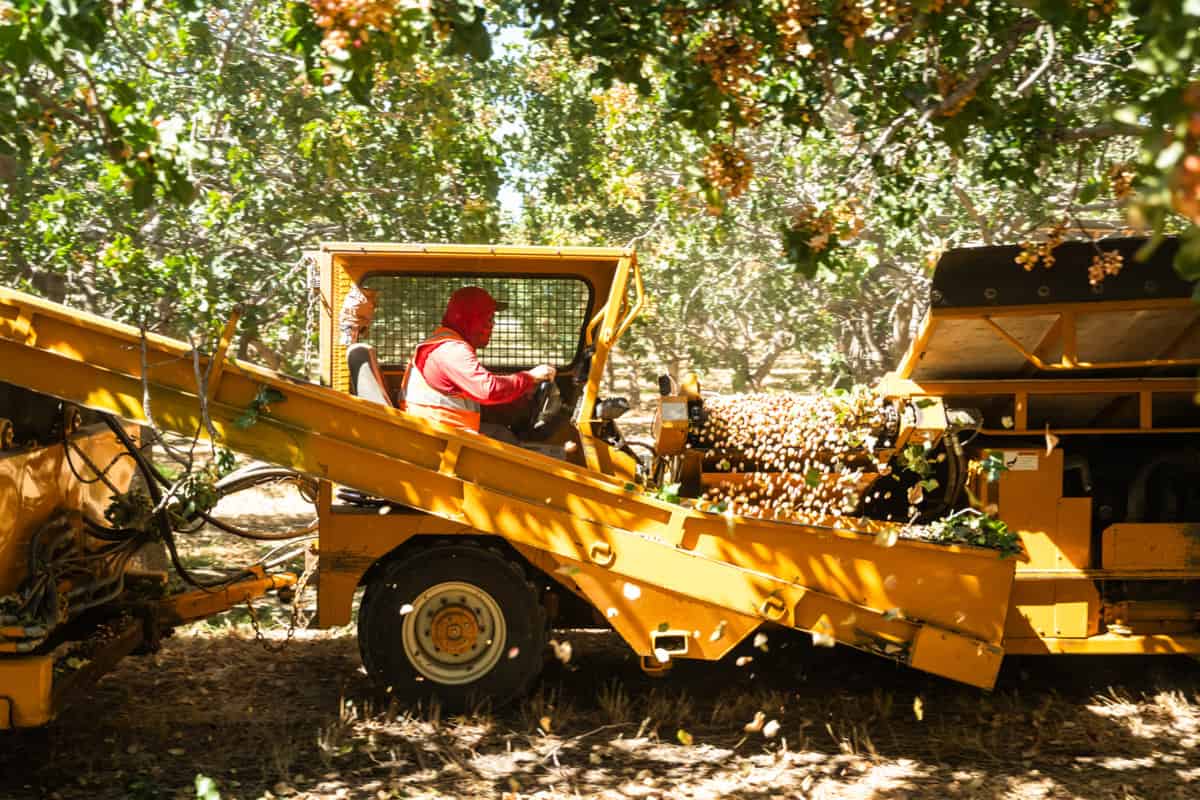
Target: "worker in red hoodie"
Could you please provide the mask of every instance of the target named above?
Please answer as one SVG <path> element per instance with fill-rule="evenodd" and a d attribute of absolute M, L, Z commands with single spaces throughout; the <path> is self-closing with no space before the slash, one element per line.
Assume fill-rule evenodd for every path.
<path fill-rule="evenodd" d="M 509 376 L 492 373 L 480 364 L 476 352 L 490 341 L 498 304 L 487 291 L 479 287 L 469 286 L 458 289 L 451 295 L 440 327 L 416 347 L 403 379 L 404 410 L 451 427 L 480 432 L 481 406 L 511 403 L 523 397 L 540 381 L 554 380 L 556 368 L 544 364 Z"/>

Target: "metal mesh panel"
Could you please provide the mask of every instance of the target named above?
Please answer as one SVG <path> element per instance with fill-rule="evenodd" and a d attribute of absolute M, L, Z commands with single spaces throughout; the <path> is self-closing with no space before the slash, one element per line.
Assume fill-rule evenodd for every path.
<path fill-rule="evenodd" d="M 590 285 L 582 279 L 559 277 L 486 277 L 457 274 L 453 275 L 371 275 L 362 280 L 362 287 L 380 291 L 373 321 L 365 340 L 375 346 L 381 365 L 404 366 L 410 359 L 415 347 L 439 325 L 452 291 L 467 285 L 481 286 L 508 308 L 497 312 L 491 342 L 479 351 L 480 362 L 490 369 L 523 368 L 546 362 L 560 368 L 572 363 L 579 348 L 591 299 Z"/>

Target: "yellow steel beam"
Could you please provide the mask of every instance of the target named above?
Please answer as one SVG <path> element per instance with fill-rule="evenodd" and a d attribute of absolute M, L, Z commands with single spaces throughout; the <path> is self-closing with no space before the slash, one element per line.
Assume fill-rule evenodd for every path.
<path fill-rule="evenodd" d="M 55 716 L 52 697 L 53 683 L 53 659 L 47 655 L 15 658 L 0 658 L 0 702 L 7 706 L 7 714 L 0 714 L 0 729 L 39 726 L 48 722 Z"/>
<path fill-rule="evenodd" d="M 1009 639 L 1005 640 L 1005 651 L 1010 654 L 1033 655 L 1069 654 L 1086 655 L 1140 655 L 1163 654 L 1200 654 L 1200 635 L 1190 634 L 1162 634 L 1130 635 L 1102 634 L 1085 638 L 1058 638 L 1054 637 Z"/>
<path fill-rule="evenodd" d="M 159 616 L 166 625 L 179 625 L 211 616 L 231 609 L 240 604 L 260 597 L 267 593 L 296 583 L 296 576 L 290 573 L 265 575 L 261 567 L 253 567 L 251 576 L 218 588 L 199 589 L 165 598 L 159 606 Z"/>
<path fill-rule="evenodd" d="M 585 463 L 591 471 L 604 472 L 601 454 L 598 449 L 593 431 L 593 414 L 598 398 L 599 388 L 616 335 L 623 321 L 621 313 L 624 299 L 623 291 L 618 297 L 614 291 L 599 314 L 598 330 L 589 329 L 589 338 L 593 343 L 593 352 L 588 379 L 583 389 L 583 395 L 578 406 L 578 418 L 573 420 L 580 434 Z M 632 270 L 636 273 L 636 256 L 631 253 L 619 259 L 612 287 L 626 287 Z M 639 295 L 639 310 L 641 300 Z"/>
<path fill-rule="evenodd" d="M 136 619 L 127 619 L 116 624 L 112 634 L 96 641 L 84 664 L 78 668 L 56 673 L 55 668 L 56 656 L 51 653 L 0 659 L 0 729 L 34 727 L 49 723 L 71 699 L 80 695 L 143 641 L 143 621 Z"/>
<path fill-rule="evenodd" d="M 990 316 L 982 316 L 983 320 L 998 336 L 1015 350 L 1028 362 L 1043 371 L 1060 372 L 1087 369 L 1143 368 L 1169 366 L 1187 366 L 1200 364 L 1200 358 L 1137 359 L 1131 360 L 1099 362 L 1079 361 L 1077 357 L 1074 335 L 1074 315 L 1063 313 L 1064 352 L 1061 363 L 1048 363 L 1030 351 L 1016 338 Z"/>
<path fill-rule="evenodd" d="M 223 378 L 208 405 L 214 430 L 228 446 L 259 458 L 342 483 L 562 558 L 603 567 L 615 580 L 660 587 L 693 599 L 806 630 L 832 621 L 830 634 L 846 644 L 873 649 L 870 642 L 896 640 L 898 653 L 878 649 L 929 671 L 986 687 L 995 679 L 1015 565 L 989 550 L 900 540 L 893 548 L 877 546 L 875 537 L 851 531 L 707 514 L 662 502 L 607 476 L 474 434 L 446 429 L 395 410 L 227 358 Z M 0 379 L 134 420 L 144 420 L 139 333 L 135 329 L 6 290 L 0 290 Z M 182 343 L 151 335 L 147 341 L 149 369 L 146 386 L 158 425 L 190 435 L 202 427 L 189 347 Z M 286 397 L 263 411 L 250 429 L 234 424 L 265 386 Z M 29 317 L 38 345 L 30 347 L 3 322 L 20 312 Z M 617 311 L 611 307 L 599 339 L 611 342 Z M 459 449 L 447 474 L 440 472 L 448 448 Z M 851 629 L 836 624 L 853 618 Z"/>
<path fill-rule="evenodd" d="M 1129 311 L 1175 309 L 1194 309 L 1194 302 L 1189 298 L 1149 298 L 1137 300 L 1103 301 L 1089 301 L 1070 303 L 1056 303 L 1003 306 L 986 306 L 947 308 L 932 308 L 927 316 L 938 319 L 966 319 L 988 317 L 1019 316 L 1043 316 L 1068 312 L 1096 314 L 1101 313 Z"/>
<path fill-rule="evenodd" d="M 1020 582 L 1071 579 L 1106 580 L 1200 580 L 1200 569 L 1179 569 L 1165 568 L 1163 569 L 1041 569 L 1019 570 L 1016 574 L 1016 581 Z"/>
<path fill-rule="evenodd" d="M 1189 378 L 1105 378 L 1029 380 L 1025 379 L 983 380 L 977 379 L 921 381 L 910 385 L 916 389 L 914 393 L 947 396 L 1014 394 L 1018 392 L 1039 395 L 1076 394 L 1134 394 L 1144 391 L 1156 393 L 1194 393 L 1197 388 L 1196 379 Z"/>
<path fill-rule="evenodd" d="M 333 242 L 323 242 L 320 246 L 320 251 L 332 253 L 370 254 L 374 253 L 391 254 L 421 253 L 452 256 L 488 256 L 497 255 L 552 259 L 565 257 L 570 258 L 593 258 L 599 260 L 610 260 L 628 256 L 632 251 L 626 248 L 579 246 L 575 247 L 508 245 L 483 245 L 427 243 Z"/>
<path fill-rule="evenodd" d="M 1200 433 L 1200 427 L 1171 427 L 1149 428 L 1132 427 L 1110 428 L 1078 428 L 1074 427 L 1066 428 L 1055 428 L 1050 431 L 1055 435 L 1110 435 L 1143 434 L 1147 433 L 1164 434 Z M 1043 434 L 1043 429 L 1029 429 L 1017 423 L 1012 429 L 981 428 L 980 434 L 990 436 L 1018 437 Z"/>
<path fill-rule="evenodd" d="M 1175 358 L 1171 355 L 1200 322 L 1199 315 L 1165 347 L 1156 358 L 1103 362 L 1079 361 L 1077 350 L 1077 320 L 1080 315 L 1096 315 L 1110 313 L 1175 310 L 1195 312 L 1195 303 L 1189 298 L 1150 298 L 1137 300 L 1058 303 L 1012 306 L 990 306 L 929 309 L 913 342 L 903 356 L 894 374 L 901 378 L 909 378 L 918 366 L 940 321 L 972 319 L 984 321 L 998 337 L 1022 356 L 1030 366 L 1045 372 L 1068 372 L 1086 369 L 1146 368 L 1168 366 L 1184 366 L 1200 364 L 1198 358 Z M 1050 315 L 1055 317 L 1053 325 L 1031 351 L 996 320 L 1014 317 L 1044 317 Z M 1061 340 L 1063 353 L 1058 363 L 1047 362 L 1042 356 L 1043 348 L 1054 340 Z"/>

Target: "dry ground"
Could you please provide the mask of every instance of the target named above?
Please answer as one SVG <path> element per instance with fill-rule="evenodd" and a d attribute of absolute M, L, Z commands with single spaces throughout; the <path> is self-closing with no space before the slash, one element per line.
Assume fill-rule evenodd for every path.
<path fill-rule="evenodd" d="M 196 775 L 210 776 L 224 798 L 313 797 L 372 799 L 396 797 L 825 798 L 999 797 L 1200 798 L 1200 666 L 1183 658 L 1008 659 L 996 691 L 985 693 L 920 674 L 844 648 L 813 648 L 804 637 L 770 631 L 765 652 L 746 645 L 736 656 L 753 656 L 752 662 L 682 663 L 665 679 L 646 678 L 610 633 L 565 631 L 575 650 L 569 664 L 552 661 L 536 694 L 514 707 L 450 718 L 434 708 L 405 708 L 374 689 L 362 671 L 352 629 L 303 633 L 278 653 L 256 642 L 243 610 L 178 632 L 156 655 L 130 658 L 49 728 L 0 736 L 0 798 L 194 798 Z M 223 510 L 264 529 L 303 524 L 309 510 L 290 496 L 258 492 Z M 204 533 L 193 541 L 187 557 L 193 565 L 252 555 L 253 547 L 224 548 L 224 542 Z M 286 614 L 276 613 L 270 638 L 281 639 Z M 743 731 L 760 711 L 765 731 Z"/>

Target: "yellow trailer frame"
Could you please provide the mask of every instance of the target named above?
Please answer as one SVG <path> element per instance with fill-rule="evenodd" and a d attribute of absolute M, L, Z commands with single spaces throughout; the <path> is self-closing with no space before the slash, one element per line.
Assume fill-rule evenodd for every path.
<path fill-rule="evenodd" d="M 607 352 L 642 302 L 635 255 L 631 250 L 479 247 L 327 245 L 322 268 L 329 275 L 341 259 L 376 259 L 401 270 L 456 264 L 464 273 L 539 266 L 559 273 L 588 268 L 607 290 L 590 313 L 589 338 L 596 348 L 577 425 L 587 454 L 587 465 L 577 466 L 481 436 L 441 428 L 412 415 L 232 359 L 221 346 L 208 383 L 206 405 L 218 437 L 235 450 L 329 481 L 335 481 L 422 512 L 400 521 L 333 513 L 330 484 L 321 490 L 320 623 L 346 622 L 349 594 L 369 565 L 410 538 L 426 533 L 499 536 L 535 564 L 588 599 L 637 653 L 648 656 L 670 635 L 675 657 L 718 659 L 765 621 L 807 631 L 962 682 L 990 688 L 998 671 L 1015 562 L 986 549 L 932 544 L 843 529 L 712 514 L 658 500 L 630 483 L 606 443 L 587 436 Z M 191 435 L 203 426 L 190 346 L 9 290 L 0 290 L 0 379 L 134 421 L 146 420 L 144 398 L 149 397 L 158 426 Z M 263 410 L 251 429 L 234 424 L 266 387 L 286 398 Z M 321 339 L 326 364 L 337 364 L 332 339 Z M 326 313 L 333 315 L 335 297 L 325 296 Z"/>
<path fill-rule="evenodd" d="M 1115 522 L 1094 536 L 1092 498 L 1063 496 L 1064 445 L 1074 437 L 1107 438 L 1114 443 L 1134 437 L 1162 443 L 1200 435 L 1200 385 L 1194 373 L 1200 362 L 1200 306 L 1190 297 L 1148 296 L 1156 281 L 1145 275 L 1147 296 L 1105 300 L 932 307 L 898 368 L 880 382 L 883 394 L 904 402 L 932 396 L 956 406 L 989 408 L 978 434 L 993 449 L 1022 465 L 991 482 L 980 476 L 971 489 L 981 505 L 995 504 L 999 517 L 1020 534 L 1028 557 L 1018 563 L 1004 638 L 1004 651 L 1016 654 L 1200 654 L 1196 602 L 1111 603 L 1103 599 L 1102 586 L 1122 582 L 1200 581 L 1200 524 L 1196 522 Z M 959 251 L 955 257 L 968 266 L 970 251 Z"/>
<path fill-rule="evenodd" d="M 217 590 L 198 590 L 180 593 L 147 603 L 144 617 L 127 616 L 113 620 L 106 631 L 89 639 L 88 658 L 74 665 L 69 653 L 52 646 L 28 654 L 0 641 L 0 729 L 43 725 L 127 654 L 148 642 L 147 619 L 152 619 L 155 630 L 204 618 L 294 582 L 294 576 L 285 573 L 269 575 L 256 566 L 249 576 Z M 69 445 L 57 444 L 0 453 L 0 595 L 4 596 L 18 587 L 28 568 L 28 548 L 35 531 L 60 516 L 77 537 L 83 537 L 82 516 L 101 519 L 112 492 L 85 464 L 106 465 L 105 480 L 119 487 L 128 486 L 134 470 L 132 460 L 119 458 L 125 448 L 105 425 L 86 426 L 68 436 Z M 74 471 L 67 461 L 66 445 L 78 451 Z"/>

